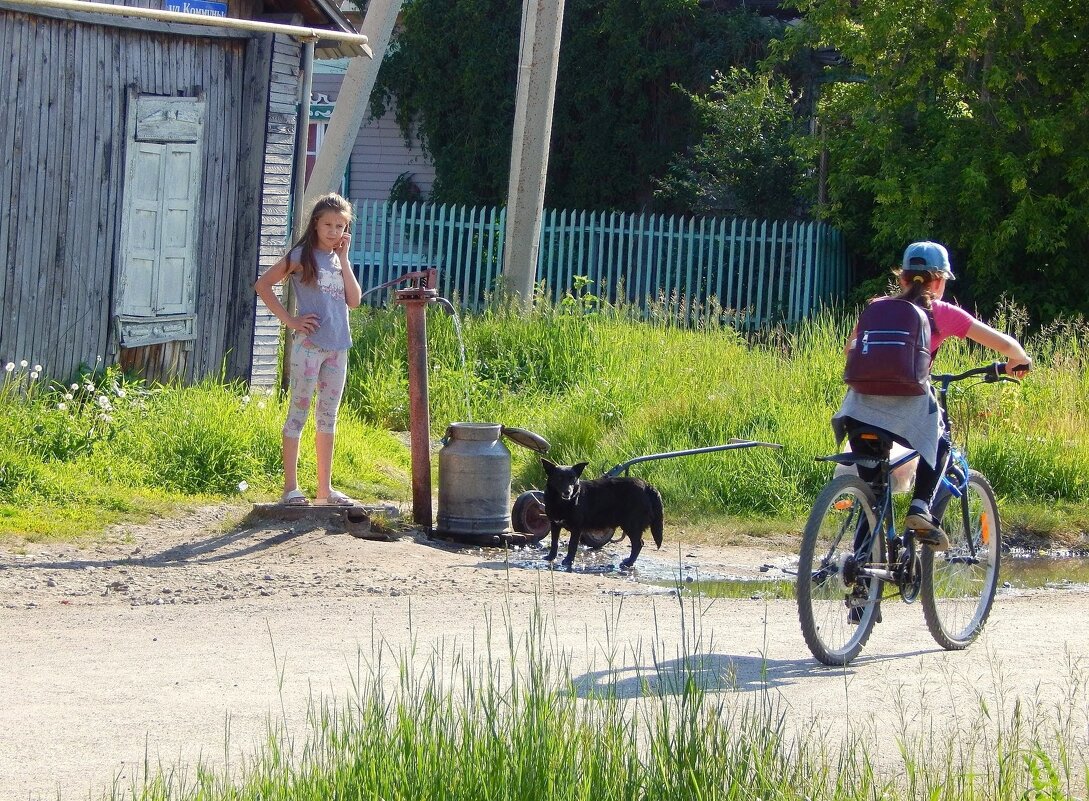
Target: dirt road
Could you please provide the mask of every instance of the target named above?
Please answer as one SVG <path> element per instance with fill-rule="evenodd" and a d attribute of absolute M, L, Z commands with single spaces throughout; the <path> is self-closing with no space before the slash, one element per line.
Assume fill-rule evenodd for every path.
<path fill-rule="evenodd" d="M 611 570 L 627 552 L 624 545 L 610 545 L 599 557 L 583 556 L 574 574 L 546 572 L 539 548 L 511 551 L 444 545 L 407 534 L 392 542 L 367 541 L 298 524 L 236 524 L 239 510 L 218 507 L 197 510 L 181 519 L 113 531 L 104 543 L 83 548 L 29 545 L 23 552 L 0 549 L 0 800 L 87 798 L 115 782 L 125 788 L 149 765 L 235 764 L 261 740 L 271 717 L 302 740 L 308 697 L 343 698 L 379 642 L 396 654 L 414 638 L 418 653 L 451 652 L 481 643 L 487 627 L 525 626 L 537 609 L 546 621 L 551 646 L 569 654 L 577 686 L 587 688 L 615 681 L 622 694 L 646 691 L 638 677 L 677 669 L 682 659 L 699 654 L 707 688 L 745 702 L 768 692 L 798 726 L 815 725 L 836 735 L 876 727 L 917 727 L 920 732 L 978 721 L 981 696 L 999 710 L 1026 699 L 1046 721 L 1055 709 L 1074 705 L 1085 735 L 1089 627 L 1083 625 L 1089 599 L 1082 591 L 1001 594 L 984 637 L 965 653 L 938 650 L 926 631 L 919 608 L 891 602 L 861 658 L 847 670 L 822 669 L 809 655 L 798 628 L 793 602 L 760 598 L 692 602 L 663 585 L 672 577 L 758 576 L 760 564 L 788 560 L 783 553 L 752 548 L 678 547 L 668 532 L 662 552 L 643 550 L 636 579 Z M 876 717 L 859 707 L 896 684 L 903 687 L 902 703 Z"/>

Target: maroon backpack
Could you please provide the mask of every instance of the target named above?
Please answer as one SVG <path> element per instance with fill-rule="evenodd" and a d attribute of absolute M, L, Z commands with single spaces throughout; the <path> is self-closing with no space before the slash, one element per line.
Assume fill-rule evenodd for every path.
<path fill-rule="evenodd" d="M 926 394 L 932 359 L 930 348 L 931 334 L 931 320 L 926 311 L 913 302 L 888 297 L 870 303 L 860 315 L 854 345 L 848 352 L 843 381 L 856 391 L 863 394 L 893 396 L 913 396 Z"/>

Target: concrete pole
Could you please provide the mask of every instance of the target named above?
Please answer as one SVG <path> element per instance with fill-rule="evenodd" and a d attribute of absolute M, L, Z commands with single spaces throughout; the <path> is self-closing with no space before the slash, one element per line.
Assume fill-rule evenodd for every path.
<path fill-rule="evenodd" d="M 527 307 L 532 303 L 541 228 L 564 8 L 564 0 L 523 0 L 523 13 L 518 72 L 513 140 L 507 202 L 506 231 L 504 250 L 504 271 L 506 291 Z"/>
<path fill-rule="evenodd" d="M 306 188 L 305 205 L 309 206 L 322 194 L 338 190 L 354 145 L 369 105 L 369 100 L 401 6 L 401 0 L 371 0 L 361 29 L 374 53 L 374 58 L 355 58 L 351 60 L 338 94 L 332 116 Z"/>

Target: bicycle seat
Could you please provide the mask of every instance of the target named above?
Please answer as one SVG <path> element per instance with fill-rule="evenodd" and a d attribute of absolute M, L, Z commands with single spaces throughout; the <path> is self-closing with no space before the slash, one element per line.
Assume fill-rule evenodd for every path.
<path fill-rule="evenodd" d="M 861 439 L 878 443 L 879 449 L 882 453 L 889 454 L 894 442 L 891 434 L 883 429 L 870 426 L 856 426 L 848 429 L 847 436 L 848 440 Z M 830 461 L 841 465 L 852 466 L 860 465 L 867 468 L 877 468 L 882 461 L 870 454 L 861 455 L 848 451 L 842 453 L 817 458 L 818 461 Z"/>

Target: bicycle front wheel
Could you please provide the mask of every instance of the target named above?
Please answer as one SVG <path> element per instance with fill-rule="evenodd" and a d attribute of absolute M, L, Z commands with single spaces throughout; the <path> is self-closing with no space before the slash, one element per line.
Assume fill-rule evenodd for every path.
<path fill-rule="evenodd" d="M 800 623 L 805 641 L 816 659 L 829 666 L 845 665 L 855 658 L 868 639 L 878 616 L 882 585 L 879 579 L 860 573 L 866 562 L 859 563 L 855 555 L 856 538 L 860 543 L 876 529 L 874 496 L 869 486 L 856 476 L 844 475 L 832 479 L 822 490 L 815 503 L 804 530 L 799 562 L 796 594 Z M 881 559 L 883 540 L 878 531 L 872 537 L 869 561 L 878 563 Z"/>
<path fill-rule="evenodd" d="M 922 580 L 921 601 L 928 629 L 939 645 L 948 650 L 962 650 L 975 640 L 987 619 L 993 603 L 998 581 L 1001 547 L 1001 528 L 993 490 L 984 476 L 976 471 L 970 471 L 966 490 L 962 498 L 947 496 L 936 505 L 935 512 L 950 540 L 949 550 L 937 553 L 929 548 L 922 549 Z"/>

